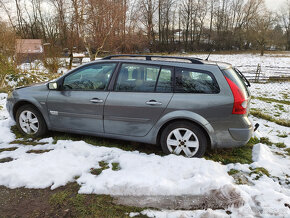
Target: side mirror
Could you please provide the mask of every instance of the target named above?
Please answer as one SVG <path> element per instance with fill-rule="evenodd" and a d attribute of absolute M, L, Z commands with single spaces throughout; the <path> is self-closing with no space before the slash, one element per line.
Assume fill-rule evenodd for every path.
<path fill-rule="evenodd" d="M 48 83 L 48 89 L 51 90 L 57 90 L 58 88 L 58 84 L 55 82 L 52 82 Z"/>

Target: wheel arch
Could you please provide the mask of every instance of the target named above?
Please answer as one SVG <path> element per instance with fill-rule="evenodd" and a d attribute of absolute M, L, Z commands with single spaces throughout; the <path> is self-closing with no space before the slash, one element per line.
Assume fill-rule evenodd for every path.
<path fill-rule="evenodd" d="M 25 100 L 21 100 L 16 103 L 15 104 L 13 107 L 13 116 L 15 120 L 16 118 L 16 114 L 18 109 L 24 105 L 30 105 L 34 107 L 38 110 L 39 110 L 32 102 Z"/>
<path fill-rule="evenodd" d="M 161 135 L 165 128 L 169 125 L 175 122 L 179 122 L 181 121 L 185 122 L 189 122 L 197 126 L 202 130 L 206 137 L 207 141 L 207 148 L 212 148 L 214 144 L 214 142 L 211 136 L 210 131 L 210 130 L 200 123 L 195 120 L 186 118 L 177 118 L 169 120 L 162 125 L 159 129 L 157 134 L 156 141 L 157 143 L 155 144 L 160 144 Z M 211 125 L 210 127 L 212 128 Z M 209 123 L 208 125 L 210 125 Z"/>
<path fill-rule="evenodd" d="M 47 126 L 49 125 L 49 122 L 47 118 L 43 113 L 41 109 L 38 105 L 28 100 L 22 100 L 18 101 L 18 102 L 14 104 L 12 112 L 13 112 L 13 117 L 16 122 L 16 114 L 18 109 L 24 105 L 30 105 L 35 108 L 35 109 L 39 111 L 39 112 L 42 116 Z"/>

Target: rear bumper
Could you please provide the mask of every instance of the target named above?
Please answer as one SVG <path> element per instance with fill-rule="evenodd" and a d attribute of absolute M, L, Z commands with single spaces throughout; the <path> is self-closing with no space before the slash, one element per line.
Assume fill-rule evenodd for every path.
<path fill-rule="evenodd" d="M 253 132 L 253 126 L 251 125 L 246 126 L 248 127 L 238 128 L 228 128 L 220 129 L 217 131 L 215 131 L 216 142 L 217 142 L 214 147 L 219 148 L 228 148 L 239 147 L 245 145 L 249 141 L 252 136 Z"/>
<path fill-rule="evenodd" d="M 252 126 L 249 128 L 229 128 L 229 130 L 228 130 L 232 138 L 237 141 L 248 141 L 251 137 L 253 132 L 253 128 Z"/>

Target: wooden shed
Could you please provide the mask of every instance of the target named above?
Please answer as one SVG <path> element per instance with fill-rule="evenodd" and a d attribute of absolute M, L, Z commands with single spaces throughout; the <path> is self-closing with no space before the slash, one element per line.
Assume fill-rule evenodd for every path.
<path fill-rule="evenodd" d="M 37 59 L 43 58 L 42 57 L 43 53 L 43 49 L 42 40 L 40 39 L 17 39 L 16 42 L 16 58 L 18 63 L 29 63 Z"/>

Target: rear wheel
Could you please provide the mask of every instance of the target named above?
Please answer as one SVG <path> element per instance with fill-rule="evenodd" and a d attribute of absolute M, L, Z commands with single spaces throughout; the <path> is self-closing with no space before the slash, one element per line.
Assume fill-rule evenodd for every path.
<path fill-rule="evenodd" d="M 175 122 L 168 125 L 163 131 L 161 135 L 161 145 L 162 149 L 165 154 L 170 154 L 172 153 L 178 155 L 182 155 L 188 157 L 202 157 L 206 150 L 207 144 L 207 140 L 205 135 L 201 128 L 194 124 L 189 122 L 183 121 L 178 121 L 180 122 Z"/>
<path fill-rule="evenodd" d="M 21 133 L 25 135 L 29 135 L 35 137 L 39 137 L 45 135 L 47 132 L 47 127 L 45 121 L 42 116 L 42 115 L 36 108 L 31 105 L 24 105 L 19 108 L 16 113 L 16 120 L 17 126 Z"/>

